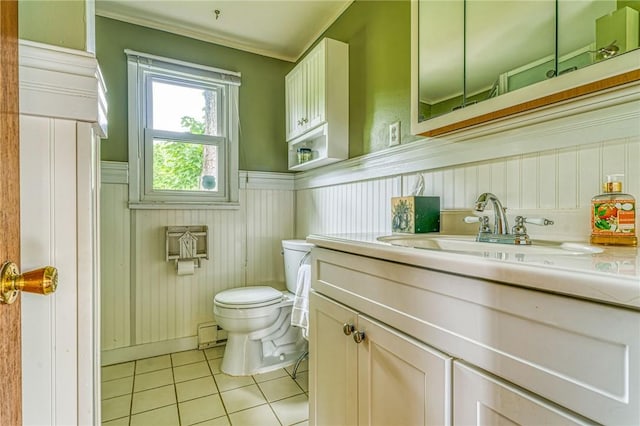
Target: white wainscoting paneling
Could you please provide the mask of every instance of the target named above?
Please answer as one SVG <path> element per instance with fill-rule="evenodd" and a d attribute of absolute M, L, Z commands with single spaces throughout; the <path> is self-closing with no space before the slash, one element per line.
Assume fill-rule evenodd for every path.
<path fill-rule="evenodd" d="M 295 232 L 295 223 L 294 206 L 295 194 L 292 187 L 290 190 L 266 189 L 252 189 L 240 190 L 244 197 L 246 209 L 246 246 L 246 283 L 277 282 L 284 283 L 284 273 L 281 240 L 294 238 Z"/>
<path fill-rule="evenodd" d="M 292 175 L 285 173 L 240 172 L 240 208 L 232 210 L 177 210 L 127 209 L 128 195 L 126 180 L 126 164 L 103 161 L 102 206 L 102 347 L 104 364 L 157 355 L 162 353 L 195 348 L 197 324 L 213 320 L 213 298 L 217 292 L 230 288 L 258 283 L 266 283 L 284 289 L 284 272 L 280 240 L 293 238 L 295 234 L 295 195 Z M 201 266 L 193 275 L 177 276 L 174 263 L 165 262 L 165 227 L 173 225 L 207 225 L 209 229 L 209 259 L 201 261 Z"/>
<path fill-rule="evenodd" d="M 75 162 L 66 160 L 76 158 L 76 121 L 27 116 L 20 118 L 21 134 L 21 248 L 22 270 L 27 271 L 47 265 L 55 265 L 59 273 L 59 284 L 55 293 L 47 297 L 26 293 L 22 294 L 23 380 L 24 400 L 39 400 L 38 409 L 24 410 L 23 415 L 25 424 L 77 424 L 77 399 L 73 397 L 58 400 L 57 395 L 77 395 L 77 313 L 76 309 L 78 288 L 76 264 L 76 221 Z M 58 378 L 56 372 L 65 372 Z"/>
<path fill-rule="evenodd" d="M 391 177 L 326 187 L 301 190 L 297 191 L 296 198 L 296 223 L 297 235 L 302 238 L 311 233 L 340 233 L 381 232 L 390 231 L 391 217 L 390 209 L 392 197 L 401 195 L 402 177 Z"/>
<path fill-rule="evenodd" d="M 469 214 L 476 198 L 481 192 L 492 192 L 502 200 L 510 218 L 518 214 L 549 217 L 557 222 L 554 226 L 544 227 L 528 226 L 529 234 L 537 237 L 552 236 L 583 240 L 587 240 L 590 234 L 589 210 L 592 197 L 601 192 L 602 177 L 607 174 L 624 173 L 624 192 L 640 195 L 640 136 L 610 140 L 603 133 L 601 142 L 514 156 L 419 172 L 425 179 L 425 195 L 437 195 L 441 197 L 442 210 L 469 210 Z M 390 232 L 390 197 L 411 194 L 418 174 L 411 174 L 300 190 L 297 192 L 296 213 L 297 235 L 302 238 L 312 233 Z"/>
<path fill-rule="evenodd" d="M 127 207 L 128 195 L 128 188 L 126 184 L 112 183 L 104 183 L 109 176 L 103 176 L 103 183 L 101 189 L 101 218 L 100 229 L 102 238 L 101 243 L 101 346 L 101 350 L 131 346 L 131 294 L 130 279 L 131 271 L 130 214 Z"/>

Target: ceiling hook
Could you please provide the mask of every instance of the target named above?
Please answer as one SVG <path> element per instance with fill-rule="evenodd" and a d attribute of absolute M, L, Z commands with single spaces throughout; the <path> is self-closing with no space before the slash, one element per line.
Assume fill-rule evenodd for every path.
<path fill-rule="evenodd" d="M 215 18 L 217 20 L 219 19 L 221 12 L 219 9 L 215 9 L 217 10 L 214 10 Z"/>

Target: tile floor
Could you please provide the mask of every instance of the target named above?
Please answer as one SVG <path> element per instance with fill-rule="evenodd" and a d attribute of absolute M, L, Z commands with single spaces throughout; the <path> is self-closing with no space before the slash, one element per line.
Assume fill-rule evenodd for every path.
<path fill-rule="evenodd" d="M 257 425 L 261 426 L 276 425 L 306 425 L 308 417 L 308 369 L 306 361 L 301 364 L 295 381 L 291 376 L 293 366 L 265 374 L 243 377 L 232 377 L 220 372 L 220 368 L 224 347 L 217 347 L 212 349 L 187 351 L 108 366 L 102 368 L 102 426 L 209 425 Z"/>

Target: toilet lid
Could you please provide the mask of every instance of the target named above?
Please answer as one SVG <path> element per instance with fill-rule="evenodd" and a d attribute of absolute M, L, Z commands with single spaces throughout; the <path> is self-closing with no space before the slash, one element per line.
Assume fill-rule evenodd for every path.
<path fill-rule="evenodd" d="M 226 290 L 219 293 L 215 296 L 214 300 L 218 305 L 231 307 L 244 308 L 265 306 L 276 303 L 282 300 L 283 296 L 282 292 L 268 286 L 250 286 L 248 287 L 243 287 Z"/>

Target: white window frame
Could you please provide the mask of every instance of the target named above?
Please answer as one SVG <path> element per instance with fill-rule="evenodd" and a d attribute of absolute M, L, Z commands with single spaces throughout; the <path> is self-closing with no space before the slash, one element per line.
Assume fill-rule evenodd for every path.
<path fill-rule="evenodd" d="M 138 52 L 127 49 L 128 78 L 129 166 L 129 208 L 237 208 L 239 188 L 238 167 L 239 135 L 238 97 L 241 74 L 238 73 Z M 218 123 L 222 134 L 214 136 L 158 130 L 147 127 L 147 123 L 152 123 L 152 100 L 151 85 L 154 80 L 188 86 L 219 89 Z M 217 191 L 165 191 L 153 189 L 153 138 L 216 146 L 218 156 Z"/>

